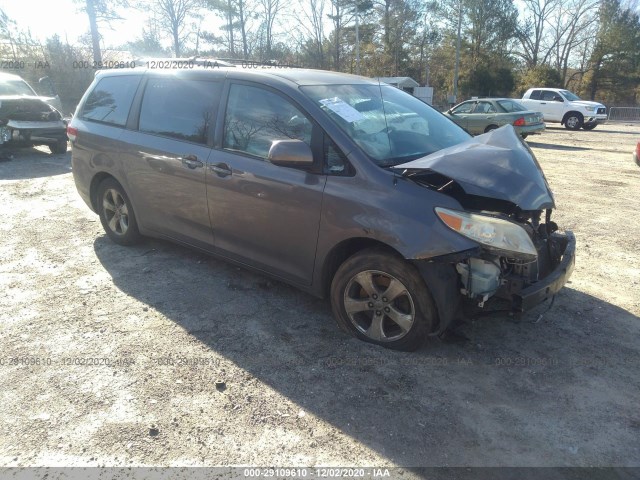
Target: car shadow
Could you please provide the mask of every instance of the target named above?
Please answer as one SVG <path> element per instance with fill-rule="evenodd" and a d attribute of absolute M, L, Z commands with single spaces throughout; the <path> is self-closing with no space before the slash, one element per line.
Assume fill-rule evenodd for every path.
<path fill-rule="evenodd" d="M 295 403 L 300 409 L 325 421 L 399 466 L 469 465 L 610 465 L 631 460 L 640 422 L 634 399 L 640 389 L 637 359 L 638 317 L 616 306 L 567 286 L 557 297 L 551 310 L 545 305 L 519 319 L 487 318 L 464 324 L 450 343 L 431 338 L 426 347 L 414 353 L 395 352 L 355 340 L 337 330 L 328 301 L 317 299 L 294 288 L 211 257 L 162 241 L 152 240 L 128 249 L 113 244 L 103 235 L 95 239 L 94 252 L 118 289 L 167 317 L 212 352 L 223 357 Z M 227 384 L 228 389 L 243 387 Z"/>
<path fill-rule="evenodd" d="M 71 151 L 69 150 L 64 154 L 51 154 L 37 148 L 25 148 L 23 149 L 16 149 L 10 152 L 0 152 L 0 155 L 5 154 L 5 157 L 0 156 L 0 179 L 11 180 L 15 180 L 45 177 L 64 174 L 71 172 Z M 8 159 L 6 154 L 11 155 Z"/>

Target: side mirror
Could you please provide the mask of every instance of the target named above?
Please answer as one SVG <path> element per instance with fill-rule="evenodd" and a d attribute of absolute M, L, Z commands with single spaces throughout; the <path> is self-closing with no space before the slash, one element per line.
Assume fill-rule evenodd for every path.
<path fill-rule="evenodd" d="M 455 115 L 455 114 L 452 109 L 450 109 L 445 112 L 450 115 Z"/>
<path fill-rule="evenodd" d="M 275 165 L 291 167 L 311 166 L 313 163 L 313 155 L 310 147 L 304 141 L 293 139 L 291 140 L 277 140 L 273 141 L 269 151 L 267 159 Z"/>

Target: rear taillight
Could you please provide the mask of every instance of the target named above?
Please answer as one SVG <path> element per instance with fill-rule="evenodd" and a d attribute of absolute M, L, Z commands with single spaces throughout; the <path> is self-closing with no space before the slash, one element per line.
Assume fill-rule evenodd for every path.
<path fill-rule="evenodd" d="M 640 158 L 640 142 L 638 142 L 636 148 L 636 152 L 638 157 Z"/>
<path fill-rule="evenodd" d="M 526 124 L 525 119 L 526 118 L 522 117 L 518 119 L 512 124 L 515 126 L 523 126 Z"/>
<path fill-rule="evenodd" d="M 72 127 L 68 126 L 67 129 L 67 135 L 70 141 L 73 142 L 75 141 L 77 136 L 78 132 L 77 128 Z"/>

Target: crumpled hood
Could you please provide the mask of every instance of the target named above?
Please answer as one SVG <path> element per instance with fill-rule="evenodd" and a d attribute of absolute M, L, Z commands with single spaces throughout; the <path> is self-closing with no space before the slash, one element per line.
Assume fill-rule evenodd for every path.
<path fill-rule="evenodd" d="M 37 121 L 50 121 L 59 120 L 63 117 L 58 110 L 45 101 L 46 97 L 28 96 L 0 96 L 0 120 Z"/>
<path fill-rule="evenodd" d="M 529 148 L 520 138 L 511 125 L 506 125 L 488 133 L 471 138 L 467 141 L 404 164 L 399 165 L 393 168 L 405 170 L 404 175 L 410 175 L 421 170 L 429 170 L 450 178 L 458 183 L 467 194 L 509 201 L 524 210 L 539 210 L 555 207 L 554 198 L 538 162 Z"/>

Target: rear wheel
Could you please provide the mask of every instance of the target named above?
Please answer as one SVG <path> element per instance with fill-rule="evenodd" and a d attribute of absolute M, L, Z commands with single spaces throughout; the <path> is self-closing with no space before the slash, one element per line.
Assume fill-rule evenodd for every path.
<path fill-rule="evenodd" d="M 415 267 L 400 257 L 379 249 L 368 249 L 353 255 L 342 264 L 334 276 L 331 287 L 331 300 L 333 312 L 339 326 L 345 331 L 362 340 L 396 350 L 412 351 L 422 345 L 435 322 L 436 311 L 430 293 Z"/>
<path fill-rule="evenodd" d="M 49 144 L 48 147 L 52 155 L 53 154 L 63 154 L 67 152 L 67 143 L 66 139 L 62 139 L 60 140 L 54 144 Z"/>
<path fill-rule="evenodd" d="M 576 113 L 570 113 L 565 119 L 565 128 L 572 130 L 578 130 L 582 127 L 583 123 L 583 117 L 580 113 L 574 112 Z"/>
<path fill-rule="evenodd" d="M 596 128 L 597 124 L 587 124 L 589 125 L 584 125 L 581 127 L 585 130 L 592 130 Z"/>
<path fill-rule="evenodd" d="M 141 236 L 139 232 L 135 215 L 129 199 L 126 193 L 120 184 L 112 178 L 107 178 L 99 185 L 97 195 L 99 216 L 104 229 L 109 238 L 116 243 L 122 245 L 131 245 L 139 242 Z"/>
<path fill-rule="evenodd" d="M 487 133 L 498 128 L 498 126 L 494 125 L 490 125 L 485 128 L 484 132 Z"/>

